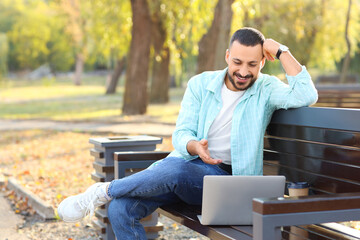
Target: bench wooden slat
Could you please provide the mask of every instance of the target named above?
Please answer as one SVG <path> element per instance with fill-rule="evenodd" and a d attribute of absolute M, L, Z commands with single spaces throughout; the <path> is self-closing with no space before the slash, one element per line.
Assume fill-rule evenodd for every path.
<path fill-rule="evenodd" d="M 360 147 L 360 132 L 342 131 L 329 129 L 317 128 L 298 126 L 287 125 L 281 124 L 270 124 L 267 129 L 267 136 L 270 137 L 276 136 L 278 138 L 295 138 L 301 140 L 323 143 L 339 145 L 346 146 L 356 146 Z"/>
<path fill-rule="evenodd" d="M 92 173 L 91 176 L 92 179 L 96 182 L 105 182 L 105 177 L 101 175 L 96 173 Z"/>
<path fill-rule="evenodd" d="M 231 227 L 245 234 L 250 236 L 251 238 L 253 234 L 253 229 L 252 225 L 246 225 L 242 226 L 236 225 L 232 225 Z"/>
<path fill-rule="evenodd" d="M 353 240 L 360 239 L 360 237 L 356 238 L 345 233 L 337 232 L 330 229 L 328 229 L 324 227 L 320 224 L 319 225 L 315 224 L 313 225 L 309 225 L 305 228 L 310 232 L 310 234 L 316 233 L 318 235 L 323 236 L 322 239 L 329 239 L 331 236 L 331 239 L 346 239 Z M 314 235 L 309 235 L 309 237 L 313 236 Z M 318 239 L 316 238 L 309 238 L 312 239 Z"/>
<path fill-rule="evenodd" d="M 106 165 L 100 162 L 93 162 L 93 166 L 96 171 L 99 172 L 103 173 L 108 172 L 114 172 L 114 166 L 112 165 Z"/>
<path fill-rule="evenodd" d="M 284 153 L 272 153 L 268 154 L 264 153 L 264 163 L 276 166 L 280 169 L 289 167 L 290 168 L 300 168 L 304 171 L 317 173 L 322 175 L 331 176 L 340 180 L 341 179 L 359 183 L 360 185 L 360 167 L 352 164 L 347 164 L 345 160 L 341 159 L 336 159 L 342 162 L 332 161 L 315 158 L 300 156 Z"/>
<path fill-rule="evenodd" d="M 100 234 L 106 234 L 106 228 L 105 224 L 98 220 L 93 220 L 92 222 L 92 226 L 97 230 L 98 230 Z"/>
<path fill-rule="evenodd" d="M 337 85 L 333 86 L 324 86 L 317 90 L 319 95 L 318 100 L 315 106 L 324 107 L 329 107 L 352 108 L 360 108 L 360 96 L 359 85 L 355 86 L 356 85 L 352 86 Z"/>
<path fill-rule="evenodd" d="M 264 150 L 263 156 L 265 161 L 276 162 L 280 161 L 285 162 L 292 162 L 296 161 L 300 163 L 309 161 L 310 162 L 311 162 L 315 165 L 320 165 L 313 163 L 318 161 L 325 165 L 327 164 L 331 164 L 335 166 L 340 168 L 344 167 L 345 169 L 352 170 L 354 169 L 357 170 L 359 166 L 357 160 L 352 163 L 348 163 L 346 158 L 341 158 L 340 156 L 337 158 L 326 159 L 318 158 L 313 157 L 301 156 L 294 154 L 288 153 L 274 152 L 270 150 Z M 349 177 L 355 177 L 352 179 L 358 179 L 356 174 L 352 176 Z M 295 165 L 298 166 L 303 167 L 304 165 L 302 164 L 300 165 Z M 335 173 L 338 174 L 340 173 Z"/>
<path fill-rule="evenodd" d="M 311 228 L 312 225 L 308 226 L 287 226 L 283 227 L 282 236 L 283 239 L 300 240 L 315 240 L 313 239 L 320 240 L 327 240 L 332 239 L 330 240 L 339 239 L 343 239 L 344 235 L 334 235 L 334 232 L 328 233 L 330 232 L 325 233 L 323 229 L 319 227 L 317 228 Z"/>
<path fill-rule="evenodd" d="M 248 235 L 249 229 L 244 228 L 243 232 L 236 229 L 231 226 L 206 226 L 201 224 L 196 216 L 201 213 L 201 207 L 199 206 L 187 205 L 183 203 L 177 203 L 179 204 L 174 204 L 170 206 L 164 206 L 156 210 L 161 214 L 172 219 L 177 222 L 190 228 L 212 239 L 217 240 L 234 239 L 245 240 L 249 240 L 253 238 Z"/>
<path fill-rule="evenodd" d="M 360 100 L 356 98 L 350 97 L 343 97 L 340 99 L 329 98 L 323 97 L 319 100 L 322 100 L 322 102 L 333 103 L 360 103 Z"/>
<path fill-rule="evenodd" d="M 284 110 L 279 110 L 274 113 L 270 123 L 275 124 L 280 124 L 320 128 L 338 130 L 353 131 L 360 132 L 360 126 L 359 122 L 360 116 L 360 111 L 350 111 L 347 109 L 335 109 L 331 108 L 309 107 L 301 107 L 303 108 Z"/>
<path fill-rule="evenodd" d="M 288 139 L 283 139 L 271 138 L 269 140 L 271 148 L 265 146 L 265 150 L 269 150 L 278 152 L 282 153 L 295 154 L 306 157 L 310 157 L 322 159 L 326 159 L 332 161 L 342 161 L 355 166 L 360 166 L 360 149 L 356 147 L 346 147 L 309 142 L 305 142 Z"/>
<path fill-rule="evenodd" d="M 287 181 L 292 182 L 305 181 L 309 183 L 311 187 L 309 188 L 315 193 L 324 193 L 331 194 L 335 193 L 356 192 L 360 192 L 360 184 L 358 183 L 343 180 L 315 173 L 307 172 L 294 168 L 280 168 L 274 165 L 265 165 L 264 168 L 264 175 L 275 175 L 272 173 L 276 172 L 275 176 L 276 175 L 285 175 Z"/>
<path fill-rule="evenodd" d="M 114 160 L 121 161 L 133 161 L 152 160 L 159 160 L 164 158 L 170 154 L 170 152 L 166 151 L 142 151 L 138 152 L 115 152 L 114 155 Z"/>
<path fill-rule="evenodd" d="M 320 103 L 322 102 L 317 103 L 316 107 L 325 107 L 336 108 L 353 109 L 359 109 L 360 107 L 360 103 L 354 102 L 345 102 L 345 103 L 338 101 L 339 102 L 331 103 L 333 102 L 327 103 L 326 102 Z"/>
<path fill-rule="evenodd" d="M 93 156 L 97 158 L 104 158 L 104 151 L 101 151 L 93 148 L 93 149 L 90 150 L 91 157 L 92 156 Z"/>

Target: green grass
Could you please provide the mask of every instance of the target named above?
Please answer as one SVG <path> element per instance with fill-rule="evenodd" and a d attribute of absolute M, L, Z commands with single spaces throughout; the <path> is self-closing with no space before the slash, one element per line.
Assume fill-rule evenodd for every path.
<path fill-rule="evenodd" d="M 117 93 L 113 95 L 105 95 L 105 82 L 103 77 L 92 77 L 84 79 L 82 86 L 74 86 L 69 79 L 54 79 L 49 82 L 42 80 L 38 81 L 8 80 L 0 86 L 0 118 L 5 119 L 45 119 L 67 121 L 77 121 L 106 119 L 112 121 L 123 120 L 124 116 L 121 115 L 123 89 L 120 85 L 117 90 Z M 156 120 L 170 122 L 175 122 L 179 109 L 180 101 L 184 91 L 183 89 L 170 89 L 171 102 L 167 104 L 150 104 L 146 115 Z"/>
<path fill-rule="evenodd" d="M 98 96 L 103 95 L 104 91 L 103 87 L 97 86 L 78 86 L 60 85 L 55 86 L 47 86 L 49 87 L 42 86 L 38 86 L 18 87 L 8 88 L 0 92 L 0 101 L 2 102 L 6 101 L 7 102 L 14 102 L 36 100 L 42 100 L 62 98 L 76 97 L 87 96 Z"/>

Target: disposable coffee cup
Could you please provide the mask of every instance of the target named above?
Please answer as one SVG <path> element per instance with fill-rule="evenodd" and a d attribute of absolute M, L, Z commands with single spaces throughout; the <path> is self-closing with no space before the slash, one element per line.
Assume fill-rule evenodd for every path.
<path fill-rule="evenodd" d="M 307 196 L 309 192 L 309 184 L 306 182 L 291 182 L 287 184 L 289 185 L 288 186 L 289 196 L 293 197 L 294 196 Z"/>

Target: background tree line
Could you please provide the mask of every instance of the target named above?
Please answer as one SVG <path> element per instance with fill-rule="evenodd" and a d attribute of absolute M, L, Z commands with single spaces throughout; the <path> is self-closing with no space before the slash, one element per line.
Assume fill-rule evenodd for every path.
<path fill-rule="evenodd" d="M 251 26 L 260 30 L 268 37 L 287 44 L 293 53 L 301 63 L 324 72 L 339 70 L 348 71 L 360 71 L 359 43 L 360 39 L 360 0 L 304 0 L 300 1 L 278 0 L 185 0 L 181 1 L 161 0 L 11 0 L 1 0 L 0 5 L 0 74 L 4 74 L 8 71 L 18 71 L 26 69 L 34 69 L 46 63 L 53 73 L 64 71 L 74 71 L 74 84 L 81 85 L 82 72 L 87 69 L 108 69 L 113 71 L 106 87 L 106 94 L 115 93 L 119 77 L 122 73 L 126 73 L 125 89 L 123 107 L 123 114 L 144 114 L 149 101 L 165 103 L 169 100 L 168 91 L 170 84 L 180 85 L 196 73 L 208 70 L 221 69 L 225 67 L 224 55 L 231 33 L 243 26 Z M 279 71 L 280 67 L 277 63 L 266 65 L 264 71 Z"/>

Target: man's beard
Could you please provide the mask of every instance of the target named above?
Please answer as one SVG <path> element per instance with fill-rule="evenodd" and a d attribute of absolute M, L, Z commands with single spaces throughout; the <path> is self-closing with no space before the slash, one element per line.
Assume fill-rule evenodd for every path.
<path fill-rule="evenodd" d="M 245 75 L 247 76 L 242 76 L 242 75 L 235 72 L 233 74 L 234 77 L 246 78 L 248 81 L 245 83 L 238 83 L 237 85 L 234 79 L 230 74 L 228 70 L 227 72 L 227 75 L 230 81 L 234 88 L 240 91 L 242 91 L 246 90 L 252 86 L 255 82 L 257 78 L 253 78 L 255 77 L 251 74 Z M 238 86 L 241 85 L 240 87 Z"/>

